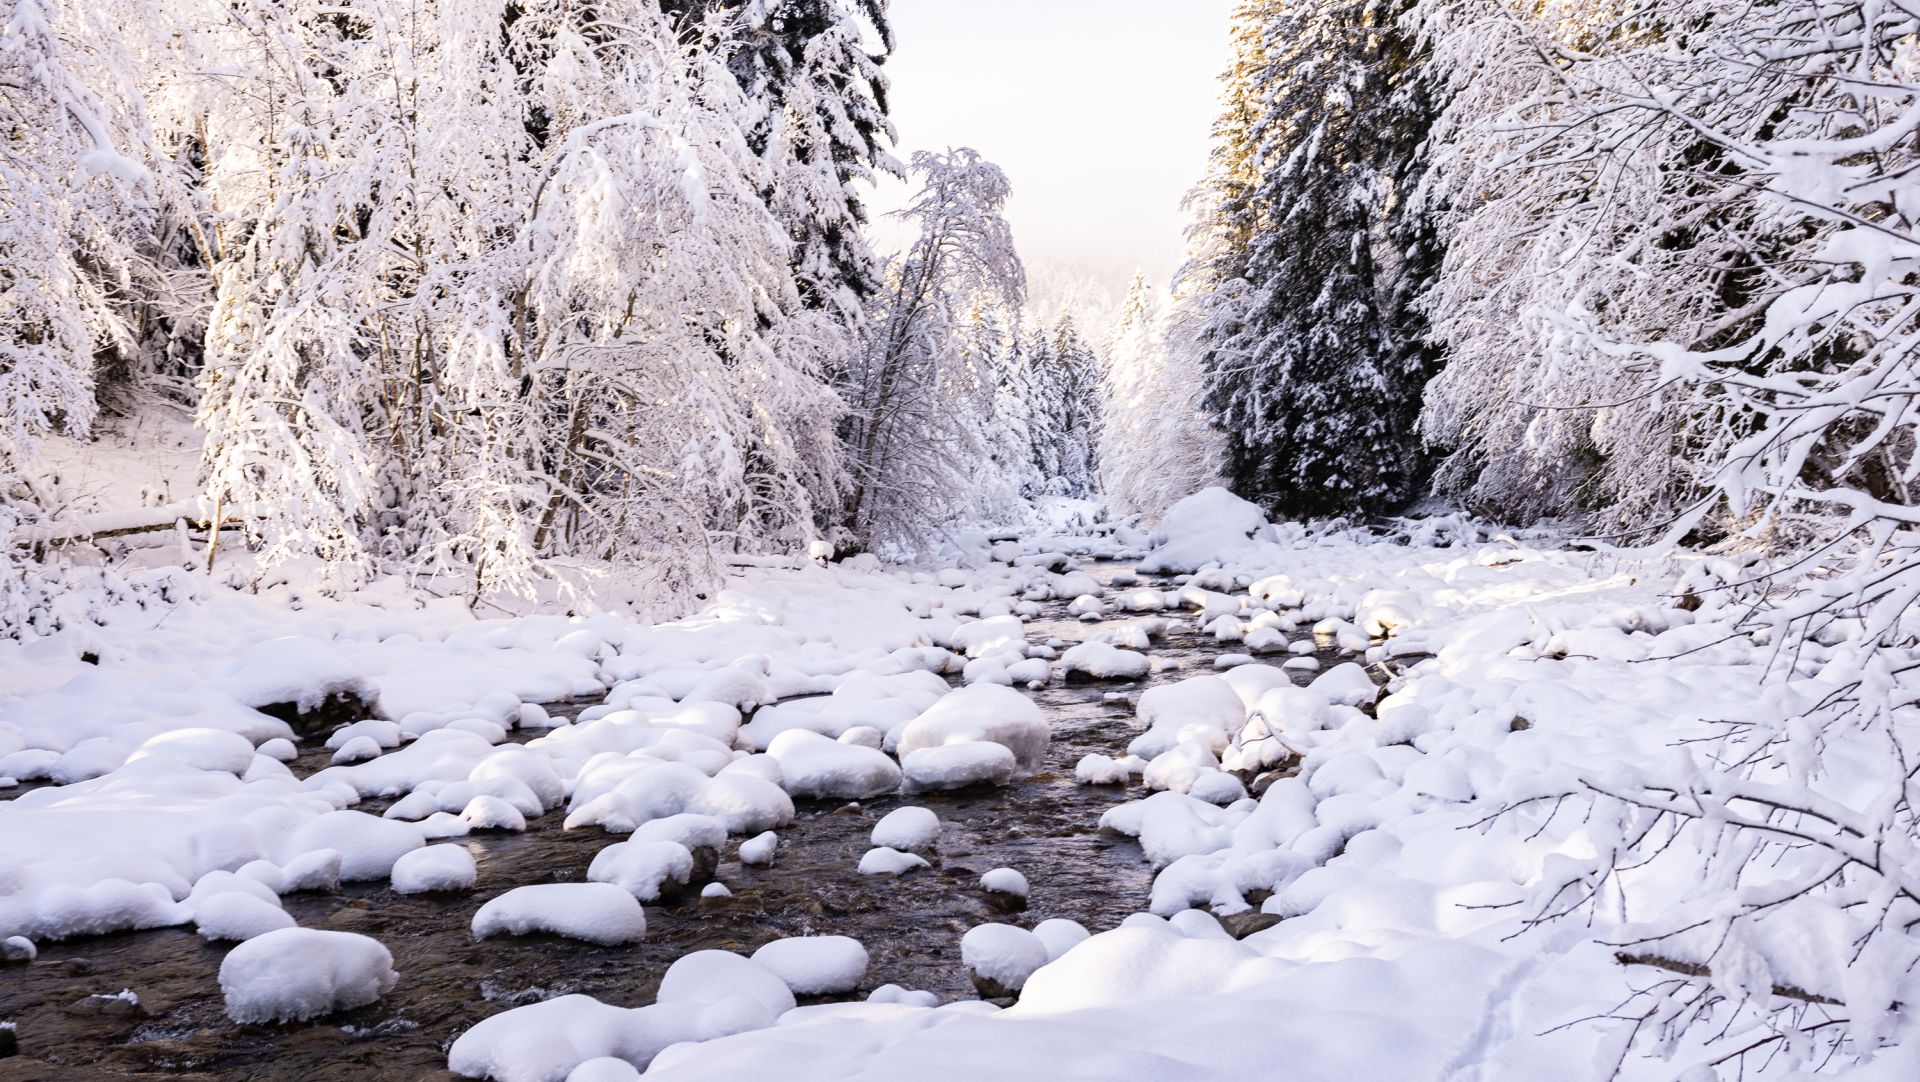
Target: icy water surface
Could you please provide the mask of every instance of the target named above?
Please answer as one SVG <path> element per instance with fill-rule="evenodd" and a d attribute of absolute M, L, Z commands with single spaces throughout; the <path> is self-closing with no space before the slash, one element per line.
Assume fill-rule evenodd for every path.
<path fill-rule="evenodd" d="M 1176 665 L 1142 683 L 1055 684 L 1033 694 L 1055 727 L 1044 771 L 1009 789 L 885 798 L 858 804 L 802 801 L 771 868 L 746 868 L 728 855 L 717 872 L 734 896 L 702 901 L 691 888 L 683 904 L 647 906 L 648 936 L 637 945 L 608 948 L 543 935 L 472 942 L 468 922 L 482 902 L 518 885 L 582 879 L 595 852 L 621 839 L 594 829 L 562 831 L 563 809 L 533 820 L 524 834 L 485 833 L 460 839 L 478 858 L 479 886 L 469 894 L 405 897 L 378 883 L 349 886 L 337 895 L 289 894 L 284 907 L 301 925 L 373 935 L 392 951 L 401 982 L 382 1002 L 307 1024 L 236 1027 L 222 1015 L 217 969 L 230 945 L 204 944 L 190 927 L 45 943 L 34 966 L 0 968 L 0 1019 L 17 1022 L 19 1055 L 0 1059 L 0 1082 L 138 1077 L 285 1079 L 447 1079 L 445 1049 L 476 1021 L 510 1007 L 577 991 L 624 1007 L 649 1004 L 668 965 L 690 951 L 713 948 L 746 952 L 786 935 L 837 934 L 858 938 L 872 957 L 865 989 L 889 982 L 955 999 L 974 995 L 959 961 L 958 939 L 971 926 L 995 920 L 1030 925 L 1063 916 L 1101 932 L 1146 904 L 1152 874 L 1134 841 L 1098 830 L 1102 811 L 1145 790 L 1075 785 L 1073 767 L 1088 752 L 1119 755 L 1133 735 L 1131 702 L 1145 686 L 1208 672 L 1222 648 L 1198 633 L 1179 629 L 1157 643 L 1151 655 Z M 936 867 L 901 877 L 864 877 L 855 872 L 877 819 L 903 803 L 930 807 L 945 825 Z M 1032 884 L 1030 908 L 1011 915 L 994 910 L 977 884 L 980 874 L 1002 865 L 1019 869 Z M 1080 640 L 1101 627 L 1067 619 L 1063 600 L 1028 625 L 1030 640 Z M 327 764 L 327 752 L 316 747 L 294 766 L 303 776 Z M 1103 581 L 1126 569 L 1113 565 L 1089 565 Z M 138 1006 L 111 997 L 125 989 L 138 996 Z"/>

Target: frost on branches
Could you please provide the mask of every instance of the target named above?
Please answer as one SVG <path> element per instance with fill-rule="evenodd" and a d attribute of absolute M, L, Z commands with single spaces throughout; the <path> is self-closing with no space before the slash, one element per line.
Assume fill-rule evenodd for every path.
<path fill-rule="evenodd" d="M 1451 358 L 1426 407 L 1429 436 L 1457 447 L 1442 482 L 1489 506 L 1542 515 L 1593 506 L 1624 532 L 1704 539 L 1747 554 L 1700 572 L 1687 595 L 1708 611 L 1744 613 L 1752 634 L 1775 647 L 1776 697 L 1665 762 L 1575 779 L 1514 813 L 1586 815 L 1597 854 L 1568 863 L 1535 899 L 1542 920 L 1631 903 L 1634 883 L 1675 867 L 1708 887 L 1636 916 L 1644 928 L 1622 951 L 1670 973 L 1619 1012 L 1640 1047 L 1660 1051 L 1691 1030 L 1734 1032 L 1721 1066 L 1730 1075 L 1776 1058 L 1808 1068 L 1864 1062 L 1905 1034 L 1896 1014 L 1920 957 L 1909 931 L 1920 917 L 1915 789 L 1914 601 L 1920 590 L 1913 498 L 1920 263 L 1916 135 L 1920 135 L 1920 7 L 1805 0 L 1733 10 L 1707 3 L 1659 2 L 1631 12 L 1556 2 L 1528 12 L 1494 0 L 1426 4 L 1420 22 L 1450 83 L 1436 183 L 1456 201 L 1445 268 L 1427 304 Z M 1798 690 L 1819 676 L 1843 690 L 1811 698 Z"/>

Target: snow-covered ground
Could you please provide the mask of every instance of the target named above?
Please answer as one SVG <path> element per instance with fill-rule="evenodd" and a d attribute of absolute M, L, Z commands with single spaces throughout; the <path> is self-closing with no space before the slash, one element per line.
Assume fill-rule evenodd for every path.
<path fill-rule="evenodd" d="M 190 923 L 208 937 L 243 941 L 220 971 L 230 1017 L 243 1022 L 317 1015 L 376 999 L 407 978 L 375 940 L 338 933 L 301 937 L 277 902 L 285 893 L 372 878 L 412 891 L 471 890 L 475 868 L 442 840 L 551 815 L 614 834 L 591 880 L 472 899 L 476 938 L 540 930 L 611 945 L 645 936 L 644 902 L 710 867 L 716 848 L 752 839 L 741 857 L 774 860 L 795 800 L 1021 782 L 1049 740 L 1048 722 L 1016 687 L 1147 672 L 1167 620 L 1190 621 L 1245 657 L 1142 695 L 1128 753 L 1081 764 L 1083 783 L 1142 781 L 1152 795 L 1115 806 L 1099 825 L 1137 838 L 1158 874 L 1137 915 L 1089 937 L 1040 913 L 955 935 L 951 961 L 1019 1001 L 934 1004 L 871 973 L 861 943 L 830 937 L 779 941 L 749 958 L 706 951 L 677 963 L 651 1006 L 568 997 L 502 1011 L 453 1043 L 452 1069 L 509 1082 L 658 1075 L 663 1078 L 1388 1079 L 1675 1078 L 1768 1035 L 1756 1024 L 1779 991 L 1811 1010 L 1860 1001 L 1862 979 L 1889 1005 L 1915 1000 L 1895 957 L 1846 968 L 1857 917 L 1834 906 L 1808 911 L 1796 934 L 1713 944 L 1671 935 L 1768 881 L 1700 882 L 1679 834 L 1663 856 L 1614 872 L 1604 859 L 1637 824 L 1593 797 L 1671 766 L 1726 719 L 1789 718 L 1845 684 L 1814 644 L 1791 680 L 1714 599 L 1682 594 L 1681 577 L 1725 572 L 1694 556 L 1653 559 L 1487 535 L 1461 520 L 1430 520 L 1388 538 L 1278 526 L 1213 489 L 1177 506 L 1153 539 L 1127 531 L 985 543 L 936 570 L 886 570 L 873 563 L 749 571 L 698 616 L 655 626 L 617 615 L 477 617 L 460 600 L 427 600 L 389 584 L 334 599 L 277 587 L 246 594 L 167 570 L 46 639 L 0 647 L 0 786 L 40 786 L 0 805 L 0 940 L 40 941 Z M 1737 967 L 1756 1000 L 1744 1006 L 1709 997 L 1664 1061 L 1627 1047 L 1651 990 L 1700 968 Z M 300 779 L 286 766 L 297 731 L 257 707 L 316 707 L 330 696 L 357 698 L 366 717 L 327 739 L 337 764 Z M 932 813 L 894 813 L 873 832 L 875 872 L 912 871 L 941 830 Z M 1086 643 L 1061 651 L 1029 639 L 1024 625 L 1047 600 L 1073 603 Z M 1178 578 L 1107 585 L 1075 568 L 1085 555 L 1144 555 L 1141 570 Z M 1765 1046 L 1721 1071 L 1790 1078 L 1814 1049 Z M 1893 1050 L 1856 1078 L 1914 1078 L 1914 1053 Z M 1025 877 L 997 868 L 986 888 L 1025 902 Z M 568 723 L 537 704 L 603 698 Z M 1894 1008 L 1872 1032 L 1898 1037 L 1907 1019 Z M 381 816 L 354 809 L 371 797 L 394 801 Z M 866 1001 L 794 1004 L 852 990 Z M 1328 648 L 1352 659 L 1315 672 Z"/>

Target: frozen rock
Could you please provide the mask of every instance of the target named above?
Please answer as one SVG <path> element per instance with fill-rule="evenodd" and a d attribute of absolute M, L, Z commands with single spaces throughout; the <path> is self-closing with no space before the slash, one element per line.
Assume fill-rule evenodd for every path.
<path fill-rule="evenodd" d="M 706 950 L 688 954 L 673 962 L 662 979 L 656 999 L 659 1003 L 711 1004 L 733 995 L 746 995 L 758 1001 L 775 1018 L 796 1006 L 795 993 L 784 975 L 761 961 L 757 952 L 753 960 L 728 951 Z"/>
<path fill-rule="evenodd" d="M 1039 769 L 1052 731 L 1039 707 L 1028 697 L 1007 687 L 993 684 L 976 684 L 948 693 L 900 730 L 895 748 L 903 760 L 917 750 L 980 741 L 1001 744 L 1013 754 L 1019 770 L 1029 772 Z"/>
<path fill-rule="evenodd" d="M 677 894 L 691 879 L 695 862 L 690 850 L 676 840 L 619 842 L 602 850 L 594 857 L 587 874 L 588 881 L 617 885 L 643 902 L 657 901 L 666 894 Z"/>
<path fill-rule="evenodd" d="M 398 979 L 389 950 L 374 939 L 352 933 L 302 928 L 281 928 L 250 939 L 230 951 L 220 966 L 219 978 L 228 1017 L 241 1024 L 301 1021 L 375 1002 L 393 988 Z"/>
<path fill-rule="evenodd" d="M 975 741 L 919 749 L 903 756 L 904 792 L 915 793 L 951 790 L 976 785 L 1005 786 L 1011 782 L 1018 768 L 1014 753 L 1003 744 Z"/>
<path fill-rule="evenodd" d="M 1052 918 L 1039 923 L 1032 931 L 1046 947 L 1049 961 L 1058 958 L 1079 943 L 1091 937 L 1089 931 L 1077 922 L 1062 918 Z"/>
<path fill-rule="evenodd" d="M 517 833 L 526 830 L 526 819 L 521 811 L 501 797 L 483 794 L 475 796 L 466 804 L 459 817 L 471 830 L 499 830 Z"/>
<path fill-rule="evenodd" d="M 763 866 L 771 864 L 778 847 L 779 840 L 777 834 L 772 831 L 767 831 L 741 843 L 739 850 L 739 858 L 742 863 L 751 866 Z"/>
<path fill-rule="evenodd" d="M 797 995 L 807 996 L 840 994 L 854 991 L 864 978 L 869 964 L 868 952 L 860 942 L 849 937 L 831 935 L 784 938 L 768 943 L 754 952 L 750 960 L 776 975 Z"/>
<path fill-rule="evenodd" d="M 817 733 L 799 729 L 791 729 L 777 735 L 768 746 L 767 754 L 779 762 L 785 779 L 785 788 L 791 796 L 805 798 L 865 799 L 894 792 L 901 783 L 901 767 L 882 751 L 872 748 L 842 743 Z"/>
<path fill-rule="evenodd" d="M 168 759 L 188 769 L 226 772 L 237 775 L 244 774 L 252 763 L 255 753 L 254 744 L 245 737 L 231 731 L 209 728 L 186 728 L 159 733 L 149 738 L 126 758 L 129 762 L 158 757 Z"/>
<path fill-rule="evenodd" d="M 516 888 L 484 904 L 472 920 L 472 933 L 476 940 L 502 934 L 517 935 L 544 933 L 610 946 L 638 941 L 645 936 L 646 923 L 643 909 L 632 893 L 611 883 L 543 883 Z"/>
<path fill-rule="evenodd" d="M 982 998 L 997 999 L 1017 996 L 1031 975 L 1050 960 L 1045 942 L 1032 931 L 1005 924 L 988 924 L 969 929 L 961 941 L 963 963 Z"/>
<path fill-rule="evenodd" d="M 874 827 L 870 839 L 873 846 L 909 852 L 926 852 L 935 848 L 942 829 L 940 820 L 931 810 L 921 807 L 909 806 L 896 809 L 885 816 Z"/>
<path fill-rule="evenodd" d="M 414 825 L 348 810 L 324 814 L 309 821 L 294 831 L 279 848 L 288 861 L 318 850 L 334 850 L 339 856 L 338 878 L 342 881 L 357 881 L 386 878 L 399 857 L 427 844 L 422 832 Z"/>
<path fill-rule="evenodd" d="M 32 941 L 23 936 L 11 936 L 0 942 L 0 962 L 15 963 L 30 963 L 37 958 L 37 947 Z"/>
<path fill-rule="evenodd" d="M 393 889 L 402 894 L 461 891 L 471 889 L 477 881 L 477 867 L 474 857 L 464 846 L 447 844 L 428 846 L 405 854 L 394 865 L 391 878 Z"/>
<path fill-rule="evenodd" d="M 223 892 L 204 899 L 196 907 L 194 923 L 200 936 L 209 941 L 246 941 L 275 930 L 294 927 L 297 922 L 276 904 L 242 892 Z"/>
<path fill-rule="evenodd" d="M 1118 648 L 1107 642 L 1084 642 L 1067 650 L 1062 656 L 1061 664 L 1069 682 L 1084 680 L 1136 680 L 1145 677 L 1152 667 L 1147 656 L 1134 651 Z"/>
<path fill-rule="evenodd" d="M 335 751 L 330 760 L 334 765 L 344 765 L 362 762 L 378 758 L 384 753 L 383 748 L 372 737 L 361 736 L 348 741 Z"/>
<path fill-rule="evenodd" d="M 926 860 L 914 854 L 886 847 L 875 847 L 864 854 L 857 867 L 861 875 L 886 875 L 895 876 L 930 866 Z"/>

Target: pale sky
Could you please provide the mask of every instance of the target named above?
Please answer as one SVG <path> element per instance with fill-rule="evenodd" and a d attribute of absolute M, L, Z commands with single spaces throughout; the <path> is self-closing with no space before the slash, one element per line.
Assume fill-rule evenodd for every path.
<path fill-rule="evenodd" d="M 1228 0 L 894 0 L 890 6 L 898 50 L 885 66 L 892 85 L 892 115 L 900 138 L 896 154 L 904 163 L 914 151 L 970 145 L 1007 170 L 1015 193 L 1008 211 L 1022 255 L 1036 274 L 1075 266 L 1117 294 L 1138 268 L 1162 286 L 1181 260 L 1184 220 L 1178 202 L 1202 174 L 1218 99 L 1217 76 L 1228 59 Z M 905 200 L 904 187 L 885 183 L 872 199 L 875 212 L 889 211 Z"/>

